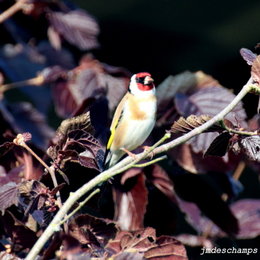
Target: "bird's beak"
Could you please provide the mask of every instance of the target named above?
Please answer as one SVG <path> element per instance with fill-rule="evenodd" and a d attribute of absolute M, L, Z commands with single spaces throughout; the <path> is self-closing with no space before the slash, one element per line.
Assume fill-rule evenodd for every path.
<path fill-rule="evenodd" d="M 149 76 L 146 76 L 144 81 L 144 85 L 149 85 L 155 81 Z"/>

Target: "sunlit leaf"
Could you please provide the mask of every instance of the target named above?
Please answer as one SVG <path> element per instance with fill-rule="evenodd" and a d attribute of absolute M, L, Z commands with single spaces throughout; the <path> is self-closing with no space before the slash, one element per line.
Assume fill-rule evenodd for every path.
<path fill-rule="evenodd" d="M 98 47 L 97 36 L 99 32 L 99 27 L 97 23 L 94 18 L 89 15 L 86 11 L 82 10 L 74 10 L 66 13 L 58 12 L 48 12 L 48 18 L 51 24 L 56 31 L 64 38 L 70 43 L 76 46 L 82 50 L 88 50 Z"/>

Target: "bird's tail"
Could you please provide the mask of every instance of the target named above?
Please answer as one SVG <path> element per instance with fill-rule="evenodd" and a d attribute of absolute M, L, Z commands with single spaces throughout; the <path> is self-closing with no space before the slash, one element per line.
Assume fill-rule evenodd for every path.
<path fill-rule="evenodd" d="M 107 169 L 115 165 L 121 158 L 124 154 L 124 151 L 118 150 L 120 151 L 113 152 L 112 153 L 109 149 L 106 154 L 105 162 L 104 167 L 104 169 Z"/>

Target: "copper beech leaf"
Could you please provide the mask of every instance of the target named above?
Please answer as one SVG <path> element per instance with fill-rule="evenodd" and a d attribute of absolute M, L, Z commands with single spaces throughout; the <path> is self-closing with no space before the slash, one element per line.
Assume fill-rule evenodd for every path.
<path fill-rule="evenodd" d="M 61 124 L 57 131 L 55 136 L 52 141 L 53 144 L 48 148 L 47 152 L 50 157 L 55 161 L 55 165 L 63 168 L 65 163 L 68 161 L 72 161 L 80 164 L 85 167 L 94 169 L 99 170 L 102 168 L 104 157 L 104 152 L 102 147 L 98 140 L 93 137 L 94 131 L 90 119 L 90 113 L 88 112 L 76 117 L 64 120 Z"/>
<path fill-rule="evenodd" d="M 58 12 L 48 12 L 48 18 L 53 28 L 64 38 L 70 43 L 78 47 L 79 49 L 84 50 L 95 48 L 98 46 L 97 37 L 99 31 L 99 27 L 97 23 L 93 17 L 89 15 L 86 11 L 82 10 L 73 10 L 66 13 Z"/>
<path fill-rule="evenodd" d="M 178 241 L 174 238 L 169 236 L 162 236 L 156 239 L 156 246 L 152 247 L 149 249 L 144 253 L 144 257 L 147 259 L 156 260 L 162 259 L 169 260 L 186 260 L 188 259 L 185 248 L 182 244 L 182 243 Z"/>
<path fill-rule="evenodd" d="M 10 124 L 15 133 L 30 132 L 32 136 L 32 141 L 37 147 L 45 149 L 48 142 L 53 137 L 54 131 L 49 127 L 43 114 L 34 109 L 30 103 L 22 102 L 19 103 L 3 105 L 3 103 L 0 104 L 0 112 L 5 120 Z"/>
<path fill-rule="evenodd" d="M 242 152 L 248 159 L 253 161 L 260 162 L 260 136 L 258 135 L 254 135 L 256 136 L 251 136 L 240 138 L 238 142 Z"/>
<path fill-rule="evenodd" d="M 237 234 L 239 230 L 238 222 L 237 220 L 231 211 L 227 203 L 223 201 L 216 186 L 212 179 L 204 177 L 206 175 L 184 174 L 174 176 L 173 181 L 175 190 L 179 197 L 178 202 L 180 208 L 183 212 L 187 213 L 187 216 L 193 225 L 197 228 L 203 228 L 203 224 L 198 222 L 201 216 L 201 212 L 208 217 L 217 225 L 224 231 L 229 234 Z"/>
<path fill-rule="evenodd" d="M 38 181 L 23 181 L 19 186 L 19 204 L 24 210 L 24 215 L 27 216 L 30 214 L 36 220 L 39 225 L 44 226 L 48 225 L 57 209 L 57 204 L 56 200 L 54 196 L 57 190 L 62 187 L 57 187 L 52 191 L 42 183 Z"/>
<path fill-rule="evenodd" d="M 235 202 L 231 205 L 231 209 L 233 213 L 237 218 L 239 223 L 239 232 L 237 236 L 240 239 L 248 239 L 256 237 L 260 235 L 259 216 L 260 218 L 260 200 L 258 199 L 243 199 Z"/>
<path fill-rule="evenodd" d="M 260 82 L 260 55 L 258 55 L 254 61 L 251 68 L 251 75 L 255 83 L 257 83 L 259 86 Z"/>
<path fill-rule="evenodd" d="M 121 68 L 114 67 L 106 64 L 103 64 L 96 60 L 92 56 L 88 55 L 83 58 L 78 67 L 69 72 L 68 80 L 55 83 L 52 87 L 53 96 L 56 110 L 61 117 L 67 117 L 75 114 L 83 105 L 86 106 L 89 102 L 93 102 L 93 100 L 103 97 L 107 98 L 109 102 L 109 108 L 111 112 L 113 112 L 118 103 L 127 90 L 130 75 L 129 72 Z"/>
<path fill-rule="evenodd" d="M 147 204 L 148 202 L 148 192 L 145 183 L 145 177 L 142 171 L 143 170 L 139 170 L 139 174 L 134 177 L 130 178 L 125 185 L 119 187 L 115 186 L 113 190 L 113 195 L 115 207 L 115 214 L 114 218 L 117 222 L 121 229 L 126 230 L 136 230 L 143 227 L 143 222 Z M 126 173 L 135 171 L 133 169 L 129 169 Z"/>
<path fill-rule="evenodd" d="M 201 126 L 212 118 L 212 116 L 206 115 L 201 115 L 197 116 L 195 115 L 191 115 L 186 118 L 186 119 L 183 117 L 181 117 L 176 121 L 174 123 L 171 127 L 171 132 L 174 133 L 186 133 L 192 130 L 197 127 Z M 206 132 L 221 132 L 225 129 L 218 123 L 215 123 L 215 124 L 206 130 Z M 228 120 L 224 120 L 225 124 L 232 125 L 232 123 Z"/>
<path fill-rule="evenodd" d="M 19 220 L 9 211 L 7 211 L 5 215 L 0 218 L 1 225 L 5 231 L 9 236 L 11 240 L 11 242 L 14 246 L 13 250 L 30 249 L 31 249 L 37 239 L 36 233 L 26 226 L 23 222 Z"/>
<path fill-rule="evenodd" d="M 228 132 L 223 132 L 214 139 L 204 154 L 204 156 L 210 156 L 208 155 L 215 156 L 223 156 L 227 153 L 229 146 L 229 142 L 232 137 L 232 135 Z"/>
<path fill-rule="evenodd" d="M 114 222 L 99 218 L 86 214 L 82 215 L 79 215 L 73 220 L 69 223 L 69 234 L 76 239 L 83 245 L 88 245 L 98 247 L 103 247 L 107 244 L 109 240 L 114 238 L 117 232 L 117 228 Z"/>
<path fill-rule="evenodd" d="M 186 117 L 192 114 L 197 115 L 206 114 L 210 116 L 214 116 L 223 109 L 234 99 L 235 95 L 230 92 L 224 88 L 220 86 L 213 86 L 211 87 L 203 88 L 197 91 L 190 95 L 180 94 L 176 95 L 175 100 L 175 104 L 178 112 L 185 117 Z M 217 134 L 215 133 L 203 133 L 189 141 L 194 152 L 205 152 L 208 147 Z M 235 124 L 239 123 L 243 127 L 247 126 L 245 122 L 246 115 L 241 102 L 225 117 L 230 121 Z"/>
<path fill-rule="evenodd" d="M 240 53 L 242 57 L 247 63 L 248 65 L 252 65 L 253 64 L 255 59 L 256 59 L 257 55 L 250 50 L 245 48 L 241 48 L 240 51 Z"/>
<path fill-rule="evenodd" d="M 172 237 L 168 236 L 162 236 L 158 238 L 156 236 L 155 229 L 149 227 L 136 231 L 128 232 L 130 231 L 119 231 L 114 239 L 109 241 L 106 247 L 106 251 L 111 255 L 115 255 L 115 260 L 117 256 L 121 259 L 136 259 L 130 257 L 140 257 L 140 253 L 145 259 L 154 259 L 152 260 L 160 259 L 181 260 L 188 259 L 187 257 L 185 248 L 182 244 Z M 133 255 L 125 254 L 129 252 L 134 252 L 139 254 Z M 121 258 L 124 256 L 129 258 Z"/>
<path fill-rule="evenodd" d="M 1 186 L 0 197 L 0 209 L 2 213 L 3 214 L 5 210 L 9 207 L 13 205 L 17 205 L 18 203 L 18 187 L 16 183 L 14 182 L 10 182 Z"/>

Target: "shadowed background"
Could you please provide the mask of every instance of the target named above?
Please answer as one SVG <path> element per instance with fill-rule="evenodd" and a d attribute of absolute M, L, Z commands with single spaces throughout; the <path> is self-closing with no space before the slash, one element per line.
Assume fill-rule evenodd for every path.
<path fill-rule="evenodd" d="M 242 59 L 239 53 L 240 48 L 244 47 L 256 51 L 254 47 L 259 41 L 258 29 L 260 25 L 259 15 L 260 11 L 260 2 L 256 0 L 247 1 L 237 0 L 226 1 L 222 0 L 206 1 L 194 1 L 188 0 L 184 1 L 168 0 L 155 1 L 143 0 L 112 0 L 108 1 L 103 0 L 73 1 L 97 18 L 101 28 L 101 32 L 99 38 L 101 45 L 100 49 L 94 53 L 102 61 L 113 65 L 126 67 L 133 73 L 140 71 L 148 71 L 152 73 L 158 83 L 170 74 L 174 75 L 185 70 L 197 71 L 202 70 L 216 78 L 220 83 L 226 87 L 234 89 L 236 94 L 248 78 L 250 69 Z M 250 118 L 256 111 L 256 107 L 251 106 L 247 111 Z M 246 97 L 245 102 L 250 102 L 254 99 L 257 107 L 257 97 Z"/>

